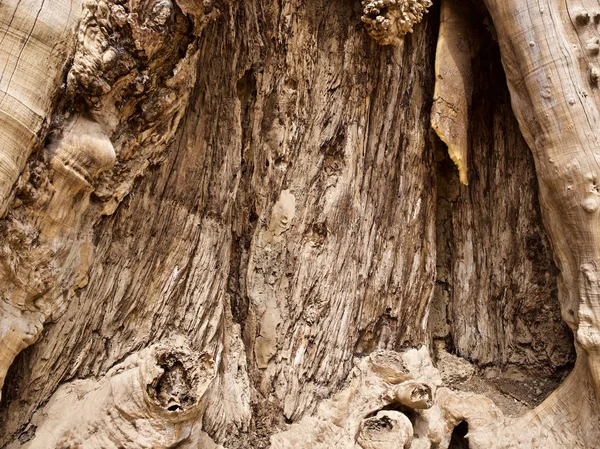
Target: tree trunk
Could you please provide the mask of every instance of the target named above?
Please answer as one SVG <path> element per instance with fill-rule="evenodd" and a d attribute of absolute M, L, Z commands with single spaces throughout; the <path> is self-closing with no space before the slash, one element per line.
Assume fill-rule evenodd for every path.
<path fill-rule="evenodd" d="M 593 170 L 585 170 L 593 139 L 595 85 L 574 92 L 585 81 L 569 44 L 573 30 L 544 21 L 567 14 L 559 5 L 548 4 L 524 21 L 522 2 L 487 1 L 466 9 L 450 0 L 432 6 L 428 0 L 239 2 L 170 0 L 30 3 L 10 0 L 0 3 L 0 55 L 0 285 L 2 313 L 0 324 L 0 447 L 17 448 L 399 448 L 464 447 L 483 448 L 532 448 L 594 447 L 599 432 L 596 389 L 594 218 L 596 194 Z M 575 362 L 571 329 L 576 333 L 579 358 L 567 380 L 547 399 Z M 549 98 L 543 97 L 546 81 L 533 75 L 552 69 Z M 588 28 L 596 21 L 579 14 L 572 20 Z M 580 208 L 574 208 L 561 185 L 574 191 Z"/>

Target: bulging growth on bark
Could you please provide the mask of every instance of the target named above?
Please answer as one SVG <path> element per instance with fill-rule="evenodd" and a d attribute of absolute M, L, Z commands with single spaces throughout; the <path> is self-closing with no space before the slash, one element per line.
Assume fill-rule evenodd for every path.
<path fill-rule="evenodd" d="M 413 31 L 413 27 L 422 20 L 423 16 L 432 4 L 431 0 L 362 0 L 363 10 L 362 20 L 369 34 L 382 45 L 399 45 L 402 41 L 403 36 Z"/>
<path fill-rule="evenodd" d="M 0 215 L 8 213 L 2 224 L 3 257 L 0 263 L 0 283 L 2 310 L 2 354 L 0 366 L 0 387 L 10 366 L 18 353 L 38 339 L 44 322 L 57 320 L 77 290 L 87 284 L 87 272 L 93 260 L 92 227 L 101 215 L 111 214 L 131 187 L 132 183 L 163 150 L 172 138 L 184 110 L 191 85 L 195 49 L 190 44 L 195 22 L 204 13 L 201 8 L 187 15 L 169 2 L 132 3 L 88 1 L 83 4 L 68 2 L 40 3 L 37 17 L 34 3 L 5 2 L 1 4 L 2 46 L 0 62 L 2 103 L 0 107 L 0 139 L 0 159 L 4 168 L 0 186 Z M 51 134 L 40 154 L 25 166 L 28 156 L 38 146 L 49 129 Z M 66 80 L 60 77 L 67 67 Z M 90 204 L 92 193 L 97 200 Z"/>
<path fill-rule="evenodd" d="M 197 425 L 202 413 L 202 398 L 216 373 L 214 362 L 208 354 L 199 355 L 190 349 L 182 337 L 176 337 L 169 341 L 157 344 L 131 355 L 126 359 L 112 368 L 98 381 L 90 379 L 73 381 L 62 385 L 54 394 L 50 400 L 32 419 L 32 426 L 36 427 L 35 436 L 29 441 L 11 446 L 35 449 L 54 447 L 80 447 L 102 449 L 125 447 L 171 447 L 194 441 L 195 433 L 202 433 Z"/>

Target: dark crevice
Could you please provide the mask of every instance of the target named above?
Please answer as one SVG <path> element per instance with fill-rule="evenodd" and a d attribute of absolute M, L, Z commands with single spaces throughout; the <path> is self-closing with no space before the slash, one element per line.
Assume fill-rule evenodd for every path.
<path fill-rule="evenodd" d="M 435 134 L 432 138 L 435 148 L 437 193 L 436 198 L 436 283 L 430 308 L 429 331 L 432 340 L 444 340 L 447 348 L 452 347 L 452 316 L 451 312 L 452 282 L 452 260 L 454 256 L 454 234 L 452 222 L 455 204 L 459 197 L 460 187 L 458 170 L 448 154 L 447 147 Z"/>
<path fill-rule="evenodd" d="M 448 449 L 469 449 L 469 445 L 468 440 L 466 436 L 469 430 L 467 421 L 461 421 L 454 429 L 451 436 L 451 440 Z"/>
<path fill-rule="evenodd" d="M 18 436 L 18 441 L 22 444 L 24 444 L 30 441 L 34 438 L 36 434 L 37 426 L 32 424 L 29 427 Z"/>
<path fill-rule="evenodd" d="M 231 300 L 231 308 L 234 321 L 242 326 L 242 332 L 247 317 L 249 304 L 245 290 L 245 272 L 248 260 L 248 252 L 258 217 L 256 212 L 253 198 L 252 179 L 254 169 L 251 139 L 252 134 L 250 126 L 253 106 L 257 96 L 256 75 L 254 69 L 248 68 L 236 83 L 236 91 L 240 106 L 241 143 L 240 148 L 240 183 L 233 217 L 232 230 L 232 239 L 230 261 L 230 268 L 228 280 L 228 290 Z"/>
<path fill-rule="evenodd" d="M 366 417 L 375 416 L 379 411 L 384 410 L 390 410 L 397 411 L 405 415 L 409 420 L 414 428 L 416 424 L 419 413 L 414 409 L 410 408 L 398 403 L 393 403 L 385 406 Z"/>
<path fill-rule="evenodd" d="M 190 395 L 191 387 L 187 372 L 181 362 L 176 361 L 172 364 L 162 366 L 164 372 L 154 385 L 148 386 L 150 396 L 155 398 L 161 406 L 172 412 L 182 411 L 192 405 L 194 401 Z"/>
<path fill-rule="evenodd" d="M 385 348 L 394 342 L 395 336 L 399 334 L 398 327 L 399 327 L 398 318 L 391 315 L 391 309 L 387 308 L 385 312 L 375 321 L 366 326 L 360 332 L 358 340 L 354 348 L 354 356 L 363 356 L 369 354 L 378 348 Z"/>

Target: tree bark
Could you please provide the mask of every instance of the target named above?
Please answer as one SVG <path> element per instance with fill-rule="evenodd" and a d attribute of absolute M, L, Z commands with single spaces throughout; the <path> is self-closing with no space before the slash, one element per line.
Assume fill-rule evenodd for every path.
<path fill-rule="evenodd" d="M 453 167 L 445 160 L 438 161 L 437 242 L 437 288 L 432 305 L 431 330 L 433 338 L 450 338 L 459 354 L 495 371 L 501 365 L 508 371 L 542 371 L 549 378 L 574 362 L 571 333 L 561 319 L 558 304 L 556 278 L 557 272 L 539 210 L 534 162 L 511 111 L 510 100 L 497 46 L 483 24 L 485 18 L 474 14 L 471 34 L 476 46 L 470 68 L 474 98 L 468 112 L 467 151 L 468 185 L 459 184 Z"/>
<path fill-rule="evenodd" d="M 456 447 L 461 421 L 468 422 L 470 448 L 561 447 L 592 447 L 598 434 L 596 400 L 590 385 L 596 385 L 594 216 L 596 200 L 592 165 L 595 116 L 593 76 L 568 43 L 595 21 L 572 12 L 575 28 L 554 24 L 551 17 L 568 17 L 560 5 L 536 6 L 487 1 L 500 47 L 480 24 L 490 19 L 484 9 L 458 19 L 471 36 L 471 48 L 461 48 L 453 27 L 438 29 L 450 2 L 431 6 L 427 0 L 331 1 L 150 2 L 101 0 L 40 13 L 45 21 L 59 15 L 64 28 L 52 28 L 60 53 L 37 47 L 37 22 L 30 5 L 0 2 L 0 40 L 22 35 L 19 63 L 11 46 L 0 49 L 0 70 L 15 68 L 19 86 L 0 78 L 0 94 L 24 104 L 32 81 L 16 69 L 50 70 L 48 85 L 40 86 L 38 119 L 27 142 L 12 127 L 22 116 L 0 102 L 0 155 L 12 164 L 0 182 L 2 220 L 0 384 L 6 375 L 0 407 L 0 448 L 70 447 L 311 448 Z M 575 361 L 570 330 L 560 321 L 559 296 L 564 320 L 576 334 L 580 355 L 571 376 L 537 408 Z M 440 55 L 460 54 L 455 72 L 440 72 Z M 461 176 L 444 155 L 446 149 L 430 127 L 448 143 Z M 456 121 L 451 108 L 439 109 L 441 101 L 460 106 Z M 521 408 L 507 406 L 509 396 L 521 400 Z M 585 96 L 573 87 L 588 83 Z M 466 86 L 452 98 L 452 85 Z M 545 69 L 553 83 L 546 93 Z M 543 214 L 537 199 L 536 168 Z M 460 139 L 443 138 L 456 130 Z M 516 379 L 528 387 L 512 388 Z"/>

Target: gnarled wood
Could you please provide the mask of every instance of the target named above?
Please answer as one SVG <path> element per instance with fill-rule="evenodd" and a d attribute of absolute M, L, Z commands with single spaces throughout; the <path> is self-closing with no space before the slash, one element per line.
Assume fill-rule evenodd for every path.
<path fill-rule="evenodd" d="M 464 8 L 448 0 L 443 7 L 434 71 L 439 10 L 427 0 L 332 2 L 323 0 L 245 1 L 88 0 L 72 17 L 81 18 L 72 41 L 54 29 L 61 49 L 75 42 L 70 66 L 51 65 L 51 80 L 64 82 L 64 94 L 55 100 L 47 91 L 39 117 L 52 117 L 52 133 L 38 152 L 8 151 L 11 164 L 0 191 L 8 213 L 2 223 L 0 273 L 0 381 L 6 380 L 0 418 L 0 446 L 14 448 L 75 445 L 83 447 L 348 448 L 448 449 L 467 425 L 470 448 L 480 449 L 592 447 L 598 439 L 599 315 L 596 172 L 597 68 L 596 12 L 586 5 L 487 0 L 499 41 L 516 117 L 535 158 L 544 216 L 559 269 L 563 316 L 576 335 L 579 358 L 571 375 L 543 404 L 513 418 L 489 398 L 463 390 L 486 383 L 468 362 L 444 351 L 452 347 L 478 364 L 500 369 L 511 365 L 546 374 L 569 365 L 569 340 L 560 333 L 560 354 L 514 360 L 511 351 L 546 342 L 537 332 L 524 343 L 514 339 L 535 322 L 510 316 L 521 305 L 533 314 L 550 310 L 554 274 L 542 236 L 527 255 L 527 235 L 540 229 L 534 194 L 521 201 L 514 188 L 520 181 L 500 182 L 475 157 L 510 146 L 501 161 L 519 161 L 514 171 L 533 188 L 530 160 L 513 155 L 525 148 L 501 97 L 485 96 L 477 82 L 481 72 L 472 60 L 480 43 Z M 470 229 L 488 218 L 481 199 L 499 198 L 502 184 L 507 185 L 506 201 L 520 203 L 494 215 L 522 223 L 507 233 Z M 440 143 L 430 129 L 430 120 L 458 161 L 461 181 L 473 180 L 462 188 L 433 168 Z M 487 298 L 501 281 L 481 279 L 489 275 L 524 282 L 501 290 L 511 298 Z M 474 126 L 491 123 L 512 137 L 499 142 Z M 436 275 L 449 294 L 446 300 L 436 295 L 432 323 L 428 323 Z M 498 111 L 469 97 L 471 91 L 497 102 Z M 424 344 L 436 339 L 436 369 Z M 500 254 L 514 250 L 513 262 L 526 264 L 520 272 Z M 461 45 L 461 33 L 468 29 L 474 38 L 468 48 Z M 30 135 L 42 140 L 46 129 L 38 123 Z M 551 313 L 545 329 L 561 329 Z M 493 314 L 496 303 L 509 311 Z"/>

